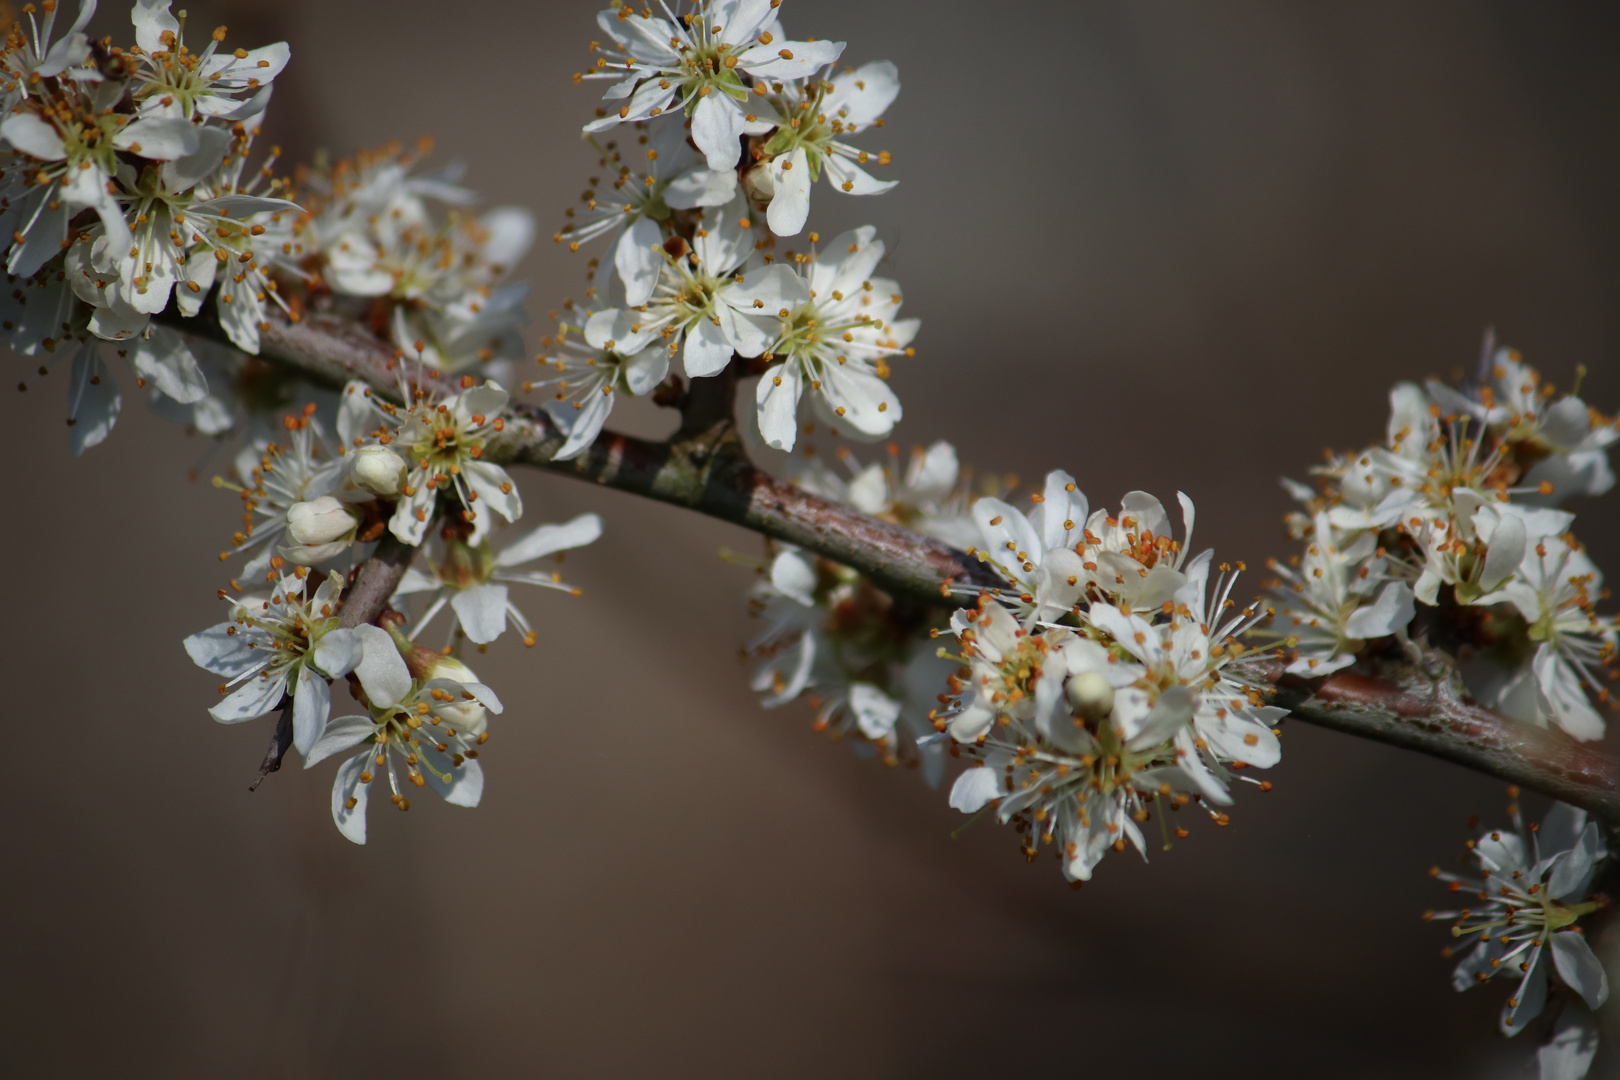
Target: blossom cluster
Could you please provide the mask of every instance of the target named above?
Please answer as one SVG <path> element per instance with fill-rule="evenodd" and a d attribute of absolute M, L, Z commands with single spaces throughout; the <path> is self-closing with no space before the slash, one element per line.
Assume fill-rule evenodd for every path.
<path fill-rule="evenodd" d="M 1596 707 L 1611 697 L 1599 676 L 1615 674 L 1617 626 L 1614 616 L 1597 613 L 1596 604 L 1607 595 L 1600 572 L 1573 531 L 1575 514 L 1564 507 L 1575 497 L 1602 494 L 1614 485 L 1606 449 L 1620 437 L 1620 428 L 1573 394 L 1560 395 L 1511 349 L 1496 350 L 1477 380 L 1460 389 L 1435 381 L 1395 386 L 1385 441 L 1358 453 L 1335 455 L 1317 469 L 1318 487 L 1286 484 L 1302 507 L 1289 521 L 1306 548 L 1286 565 L 1274 561 L 1276 618 L 1260 631 L 1286 643 L 1291 673 L 1307 677 L 1326 676 L 1391 643 L 1398 649 L 1424 639 L 1457 652 L 1471 695 L 1512 719 L 1559 728 L 1580 740 L 1597 739 L 1606 727 Z"/>
<path fill-rule="evenodd" d="M 256 353 L 269 305 L 286 306 L 273 272 L 292 268 L 293 233 L 298 211 L 267 163 L 253 169 L 247 164 L 277 76 L 290 58 L 283 42 L 253 49 L 226 47 L 226 27 L 214 29 L 200 49 L 186 44 L 184 19 L 171 13 L 167 0 L 139 0 L 132 12 L 135 44 L 90 43 L 83 30 L 96 9 L 94 0 L 82 0 L 75 21 L 60 34 L 59 4 L 54 0 L 27 8 L 9 29 L 0 58 L 0 229 L 7 282 L 0 315 L 6 345 L 38 360 L 41 375 L 63 356 L 72 356 L 69 420 L 74 453 L 105 440 L 122 406 L 117 384 L 102 355 L 107 342 L 134 368 L 138 380 L 207 430 L 229 425 L 219 411 L 200 405 L 209 393 L 203 367 L 182 336 L 153 318 L 171 306 L 181 317 L 196 317 L 210 300 L 229 342 L 245 353 Z"/>
<path fill-rule="evenodd" d="M 1145 857 L 1148 843 L 1141 827 L 1157 812 L 1162 842 L 1190 834 L 1172 815 L 1195 802 L 1218 824 L 1227 824 L 1232 785 L 1248 768 L 1269 768 L 1281 759 L 1277 725 L 1286 710 L 1269 705 L 1252 662 L 1265 653 L 1250 650 L 1238 639 L 1266 614 L 1253 605 L 1237 610 L 1231 596 L 1238 573 L 1223 563 L 1212 581 L 1212 551 L 1188 558 L 1194 515 L 1192 500 L 1180 495 L 1184 526 L 1179 540 L 1160 501 L 1144 492 L 1127 493 L 1118 512 L 1092 510 L 1071 476 L 1054 470 L 1026 513 L 1000 498 L 982 498 L 972 506 L 982 548 L 970 548 L 1005 581 L 950 618 L 960 667 L 949 678 L 949 704 L 933 713 L 940 737 L 971 762 L 952 787 L 951 805 L 968 814 L 993 806 L 1000 821 L 1014 823 L 1031 861 L 1047 843 L 1071 881 L 1087 881 L 1106 852 L 1133 846 Z"/>
<path fill-rule="evenodd" d="M 413 154 L 396 144 L 334 164 L 297 170 L 294 181 L 303 214 L 298 220 L 295 247 L 306 275 L 305 290 L 315 304 L 330 295 L 365 301 L 364 319 L 405 356 L 444 373 L 469 373 L 509 384 L 524 353 L 521 328 L 528 320 L 523 308 L 528 285 L 508 280 L 510 272 L 529 250 L 536 229 L 531 213 L 519 207 L 497 207 L 474 216 L 466 210 L 478 200 L 473 192 L 459 185 L 460 166 L 418 175 L 415 169 L 432 144 L 424 139 Z"/>
<path fill-rule="evenodd" d="M 335 822 L 346 837 L 363 844 L 368 785 L 386 770 L 393 804 L 409 809 L 409 785 L 431 788 L 453 805 L 476 806 L 484 784 L 477 750 L 488 738 L 488 714 L 502 711 L 501 701 L 460 658 L 464 641 L 483 650 L 511 626 L 528 646 L 536 642 L 529 622 L 508 594 L 511 584 L 528 584 L 575 593 L 556 573 L 530 564 L 596 540 L 601 519 L 589 513 L 562 525 L 545 524 L 494 548 L 493 518 L 514 522 L 522 515 L 522 500 L 506 470 L 483 457 L 505 428 L 508 395 L 498 384 L 463 375 L 458 392 L 414 390 L 402 371 L 399 396 L 412 404 L 398 407 L 357 381 L 343 390 L 330 440 L 314 403 L 284 418 L 285 439 L 247 450 L 237 467 L 242 483 L 218 482 L 239 492 L 244 521 L 224 559 L 247 555 L 242 571 L 220 595 L 229 605 L 229 619 L 186 640 L 187 651 L 198 665 L 222 677 L 223 700 L 209 711 L 221 723 L 247 722 L 279 709 L 291 710 L 294 744 L 308 767 L 343 751 L 353 752 L 335 776 L 332 807 Z M 409 566 L 377 624 L 344 625 L 344 593 L 383 537 L 418 550 L 422 566 Z M 345 678 L 363 712 L 330 719 L 331 681 Z M 453 617 L 442 649 L 418 644 L 417 637 L 447 607 Z M 414 625 L 405 613 L 409 597 L 424 601 Z M 321 584 L 307 594 L 312 573 Z"/>
<path fill-rule="evenodd" d="M 777 250 L 777 238 L 798 236 L 807 222 L 811 185 L 824 174 L 834 188 L 852 194 L 876 194 L 894 187 L 864 171 L 871 159 L 886 167 L 890 156 L 857 149 L 846 140 L 877 125 L 900 89 L 896 69 L 888 61 L 837 70 L 843 43 L 788 40 L 776 4 L 758 0 L 702 0 L 681 13 L 613 6 L 597 18 L 610 43 L 595 43 L 595 65 L 577 79 L 611 79 L 605 106 L 585 129 L 592 140 L 614 128 L 635 139 L 635 148 L 598 144 L 610 188 L 594 181 L 555 238 L 575 249 L 595 239 L 613 239 L 614 282 L 601 302 L 574 313 L 544 343 L 544 376 L 525 385 L 551 392 L 550 414 L 570 433 L 562 457 L 584 453 L 600 431 L 617 394 L 646 395 L 663 383 L 677 357 L 687 378 L 716 377 L 740 359 L 739 374 L 758 375 L 755 422 L 768 445 L 787 451 L 796 441 L 800 404 L 808 391 L 821 419 L 856 438 L 882 438 L 901 420 L 901 403 L 887 384 L 890 359 L 911 355 L 917 320 L 897 318 L 902 299 L 899 284 L 876 273 L 887 249 L 868 225 L 826 241 L 810 231 L 808 250 Z"/>

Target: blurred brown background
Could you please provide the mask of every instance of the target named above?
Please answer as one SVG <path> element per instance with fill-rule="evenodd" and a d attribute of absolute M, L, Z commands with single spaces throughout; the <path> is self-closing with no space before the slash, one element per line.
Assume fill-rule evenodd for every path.
<path fill-rule="evenodd" d="M 476 812 L 422 798 L 409 816 L 374 806 L 369 847 L 351 847 L 328 819 L 330 768 L 288 769 L 246 793 L 272 722 L 225 728 L 208 720 L 214 680 L 188 663 L 180 638 L 220 618 L 218 550 L 234 524 L 235 500 L 187 477 L 208 446 L 151 417 L 126 379 L 124 417 L 110 442 L 75 461 L 66 454 L 62 374 L 3 406 L 17 484 L 1 539 L 14 764 L 0 792 L 6 832 L 0 894 L 0 1075 L 24 1077 L 630 1076 L 914 1077 L 1012 1075 L 1028 1070 L 1256 1078 L 1501 1076 L 1530 1051 L 1493 1035 L 1504 988 L 1453 994 L 1440 929 L 1417 917 L 1444 898 L 1424 871 L 1459 852 L 1469 813 L 1500 814 L 1502 786 L 1455 768 L 1293 723 L 1272 794 L 1243 798 L 1228 830 L 1200 827 L 1170 854 L 1110 857 L 1083 893 L 1066 889 L 1050 860 L 1024 867 L 1011 832 L 983 823 L 952 842 L 960 818 L 913 773 L 887 771 L 815 736 L 804 711 L 761 712 L 732 652 L 751 632 L 739 598 L 748 574 L 715 558 L 718 547 L 757 548 L 739 531 L 548 476 L 523 478 L 531 522 L 602 510 L 607 537 L 567 564 L 587 598 L 527 597 L 541 643 L 526 652 L 508 638 L 475 665 L 510 704 L 485 758 L 491 786 Z M 1472 365 L 1488 323 L 1562 385 L 1585 363 L 1588 401 L 1620 408 L 1619 20 L 1612 5 L 1449 3 L 867 3 L 794 0 L 784 14 L 795 35 L 847 38 L 850 62 L 892 57 L 906 86 L 881 137 L 900 188 L 862 201 L 816 189 L 815 228 L 876 222 L 923 331 L 917 360 L 898 367 L 906 444 L 950 436 L 968 461 L 1033 477 L 1054 464 L 1073 470 L 1096 505 L 1137 487 L 1198 500 L 1200 545 L 1255 564 L 1282 549 L 1280 474 L 1302 475 L 1324 446 L 1357 446 L 1382 432 L 1388 384 Z M 533 207 L 547 237 L 595 164 L 577 137 L 598 89 L 572 85 L 595 30 L 591 3 L 197 0 L 195 26 L 231 25 L 231 44 L 293 43 L 267 133 L 296 157 L 431 133 L 489 199 Z M 527 262 L 538 336 L 546 308 L 581 290 L 582 261 L 544 240 Z M 1612 498 L 1585 516 L 1582 531 L 1613 568 L 1620 544 Z M 122 3 L 110 2 L 96 25 L 128 39 Z"/>

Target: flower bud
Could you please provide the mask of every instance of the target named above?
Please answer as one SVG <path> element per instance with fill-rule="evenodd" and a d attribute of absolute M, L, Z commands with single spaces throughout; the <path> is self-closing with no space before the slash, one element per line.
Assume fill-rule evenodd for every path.
<path fill-rule="evenodd" d="M 459 733 L 476 736 L 482 734 L 487 726 L 487 711 L 479 701 L 461 698 L 453 703 L 438 705 L 434 711 Z M 475 683 L 479 681 L 475 673 L 460 661 L 452 657 L 442 656 L 431 665 L 426 674 L 428 680 L 445 679 L 464 684 Z"/>
<path fill-rule="evenodd" d="M 1085 720 L 1099 721 L 1111 714 L 1116 694 L 1107 677 L 1097 671 L 1087 671 L 1067 678 L 1064 689 L 1066 697 L 1075 714 Z"/>
<path fill-rule="evenodd" d="M 314 500 L 294 504 L 287 510 L 288 532 L 300 545 L 316 546 L 334 543 L 356 530 L 358 520 L 345 505 L 332 496 L 322 496 Z"/>
<path fill-rule="evenodd" d="M 751 168 L 745 175 L 743 185 L 746 192 L 754 200 L 768 203 L 774 196 L 774 182 L 768 162 L 760 162 Z"/>
<path fill-rule="evenodd" d="M 399 493 L 406 471 L 405 461 L 396 453 L 384 446 L 372 443 L 360 447 L 352 451 L 351 473 L 355 483 L 376 495 L 393 497 Z"/>

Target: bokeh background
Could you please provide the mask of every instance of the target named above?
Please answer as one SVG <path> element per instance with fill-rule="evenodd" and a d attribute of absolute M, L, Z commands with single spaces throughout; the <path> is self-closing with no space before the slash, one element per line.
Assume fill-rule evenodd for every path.
<path fill-rule="evenodd" d="M 234 524 L 236 500 L 205 482 L 227 457 L 148 414 L 131 379 L 112 441 L 70 460 L 60 374 L 0 405 L 13 445 L 0 636 L 15 760 L 0 787 L 0 1075 L 22 1077 L 626 1076 L 935 1077 L 1010 1075 L 1029 1070 L 1248 1078 L 1508 1076 L 1530 1050 L 1493 1034 L 1504 988 L 1453 993 L 1440 928 L 1417 917 L 1444 898 L 1425 870 L 1460 853 L 1470 813 L 1502 814 L 1502 785 L 1440 763 L 1291 723 L 1275 792 L 1243 798 L 1228 829 L 1205 828 L 1150 863 L 1117 855 L 1077 894 L 1047 861 L 1025 867 L 1011 832 L 984 823 L 951 840 L 960 818 L 913 772 L 887 770 L 813 734 L 805 710 L 760 711 L 734 653 L 752 631 L 740 601 L 749 573 L 716 557 L 758 543 L 732 528 L 548 475 L 522 478 L 531 522 L 601 510 L 607 537 L 566 565 L 586 597 L 533 596 L 539 646 L 503 641 L 476 665 L 510 704 L 487 753 L 488 795 L 471 813 L 423 798 L 407 817 L 379 802 L 365 849 L 348 845 L 328 819 L 329 768 L 285 770 L 246 793 L 272 722 L 222 728 L 207 719 L 214 679 L 190 666 L 179 640 L 220 617 L 218 551 Z M 894 151 L 895 193 L 863 201 L 816 189 L 814 228 L 877 223 L 923 333 L 917 358 L 896 368 L 906 445 L 948 436 L 982 470 L 1071 469 L 1097 505 L 1136 487 L 1197 500 L 1200 544 L 1254 564 L 1285 549 L 1279 477 L 1382 432 L 1389 383 L 1472 367 L 1488 325 L 1563 386 L 1584 363 L 1588 401 L 1620 408 L 1620 13 L 1610 5 L 1476 3 L 793 2 L 785 13 L 795 34 L 848 39 L 847 60 L 894 59 L 906 88 L 871 145 Z M 294 159 L 430 134 L 490 201 L 535 209 L 545 237 L 526 262 L 539 338 L 548 306 L 582 291 L 583 260 L 548 241 L 595 162 L 578 135 L 598 89 L 571 83 L 596 31 L 590 2 L 495 0 L 451 6 L 408 0 L 194 0 L 194 26 L 230 25 L 232 43 L 292 42 L 266 134 Z M 1581 530 L 1612 567 L 1620 543 L 1612 500 L 1584 516 Z M 96 28 L 128 38 L 122 3 L 108 0 Z"/>

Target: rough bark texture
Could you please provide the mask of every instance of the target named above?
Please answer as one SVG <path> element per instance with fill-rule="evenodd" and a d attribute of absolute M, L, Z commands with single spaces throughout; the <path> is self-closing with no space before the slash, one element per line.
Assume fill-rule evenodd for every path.
<path fill-rule="evenodd" d="M 540 410 L 518 401 L 505 434 L 490 446 L 485 459 L 505 464 L 525 464 L 682 506 L 810 550 L 858 570 L 898 598 L 936 603 L 949 599 L 948 585 L 994 585 L 998 581 L 981 563 L 937 541 L 809 494 L 756 468 L 746 458 L 736 434 L 732 412 L 734 385 L 729 377 L 696 381 L 683 397 L 681 429 L 667 442 L 651 442 L 605 431 L 588 451 L 570 462 L 553 459 L 565 436 Z M 1421 660 L 1375 660 L 1315 681 L 1286 675 L 1280 663 L 1261 664 L 1261 674 L 1276 687 L 1275 702 L 1301 720 L 1444 759 L 1581 806 L 1620 829 L 1620 760 L 1563 734 L 1507 720 L 1467 698 L 1454 665 L 1446 654 L 1429 650 Z M 338 386 L 356 377 L 398 402 L 400 376 L 423 388 L 447 382 L 408 363 L 359 323 L 336 316 L 311 312 L 295 324 L 274 313 L 262 334 L 261 357 L 289 365 L 312 379 Z M 409 551 L 388 539 L 362 569 L 343 611 L 344 626 L 371 621 L 381 612 L 409 561 Z M 174 323 L 188 332 L 221 335 L 202 319 Z"/>

